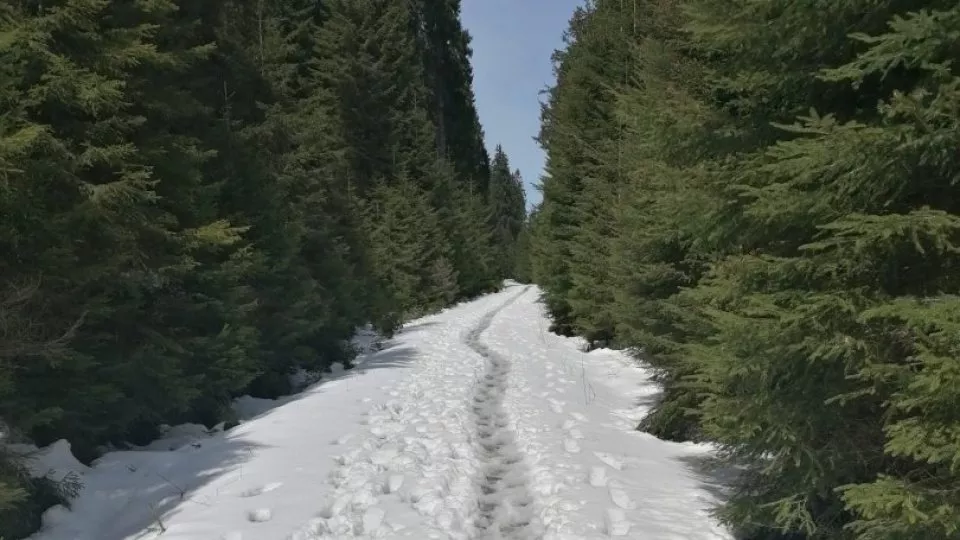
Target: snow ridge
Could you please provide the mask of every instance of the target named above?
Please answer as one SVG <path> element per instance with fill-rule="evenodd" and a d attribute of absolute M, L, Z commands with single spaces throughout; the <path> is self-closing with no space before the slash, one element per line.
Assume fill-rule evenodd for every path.
<path fill-rule="evenodd" d="M 478 511 L 474 521 L 474 537 L 478 540 L 531 540 L 543 538 L 529 484 L 529 469 L 517 444 L 515 430 L 503 405 L 512 364 L 506 357 L 494 352 L 480 341 L 480 337 L 489 327 L 495 316 L 526 293 L 530 287 L 525 287 L 521 292 L 482 318 L 466 339 L 467 345 L 486 360 L 486 372 L 477 383 L 472 409 L 474 419 L 477 454 L 481 461 L 476 482 Z"/>

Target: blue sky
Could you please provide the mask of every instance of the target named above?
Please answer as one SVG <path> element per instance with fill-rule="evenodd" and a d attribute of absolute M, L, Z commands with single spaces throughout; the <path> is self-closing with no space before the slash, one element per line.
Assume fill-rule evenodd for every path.
<path fill-rule="evenodd" d="M 562 37 L 575 7 L 583 4 L 582 0 L 462 0 L 462 23 L 472 37 L 474 84 L 478 112 L 485 134 L 487 146 L 491 152 L 498 143 L 504 147 L 513 168 L 520 170 L 527 186 L 528 203 L 539 203 L 540 195 L 532 186 L 540 180 L 544 159 L 543 152 L 533 138 L 539 132 L 539 91 L 553 83 L 551 56 L 554 50 L 562 47 Z"/>

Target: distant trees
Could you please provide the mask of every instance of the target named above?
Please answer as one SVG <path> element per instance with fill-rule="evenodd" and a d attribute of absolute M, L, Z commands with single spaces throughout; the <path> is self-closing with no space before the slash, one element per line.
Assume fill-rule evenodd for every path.
<path fill-rule="evenodd" d="M 501 147 L 497 146 L 491 166 L 489 185 L 489 193 L 491 204 L 491 216 L 496 259 L 499 263 L 498 271 L 499 275 L 510 276 L 514 275 L 521 255 L 518 241 L 524 229 L 526 218 L 526 207 L 523 184 L 519 172 L 511 170 L 508 158 Z"/>

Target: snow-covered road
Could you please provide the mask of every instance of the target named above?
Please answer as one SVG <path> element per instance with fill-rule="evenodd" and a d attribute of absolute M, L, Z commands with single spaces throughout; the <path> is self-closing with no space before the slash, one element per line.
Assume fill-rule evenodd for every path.
<path fill-rule="evenodd" d="M 707 514 L 720 489 L 698 473 L 696 464 L 709 455 L 706 447 L 663 442 L 633 429 L 656 390 L 647 373 L 624 355 L 613 351 L 580 352 L 580 341 L 549 334 L 536 287 L 511 285 L 503 291 L 413 322 L 380 351 L 364 357 L 359 367 L 315 386 L 227 432 L 179 443 L 171 451 L 160 442 L 147 450 L 110 453 L 89 469 L 70 460 L 62 443 L 45 450 L 36 467 L 78 471 L 86 486 L 72 511 L 51 510 L 38 540 L 117 540 L 129 538 L 255 540 L 390 538 L 477 540 L 494 539 L 589 539 L 614 537 L 659 540 L 732 539 Z"/>

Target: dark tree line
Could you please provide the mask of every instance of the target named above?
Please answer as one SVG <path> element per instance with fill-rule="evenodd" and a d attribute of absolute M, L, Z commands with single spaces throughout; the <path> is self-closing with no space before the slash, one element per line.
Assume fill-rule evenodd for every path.
<path fill-rule="evenodd" d="M 523 224 L 523 191 L 500 151 L 491 167 L 473 101 L 469 40 L 459 21 L 459 0 L 150 0 L 14 0 L 0 3 L 0 413 L 4 423 L 0 443 L 19 436 L 41 445 L 66 437 L 81 460 L 91 461 L 108 445 L 144 443 L 157 436 L 159 424 L 192 421 L 210 425 L 231 420 L 230 399 L 245 392 L 269 398 L 290 391 L 289 374 L 300 369 L 319 371 L 337 361 L 350 362 L 347 340 L 357 326 L 369 322 L 389 334 L 407 319 L 494 289 L 516 269 L 509 264 Z M 0 455 L 0 537 L 21 538 L 37 525 L 39 512 L 57 498 L 56 488 L 28 477 L 17 463 Z"/>
<path fill-rule="evenodd" d="M 664 438 L 718 442 L 725 461 L 743 471 L 719 515 L 747 538 L 896 540 L 957 538 L 960 529 L 960 204 L 956 183 L 960 175 L 960 12 L 956 1 L 595 0 L 571 19 L 566 48 L 556 54 L 557 84 L 549 91 L 540 140 L 549 155 L 542 202 L 532 219 L 534 278 L 543 288 L 556 331 L 634 350 L 656 369 L 666 394 L 640 427 Z"/>

